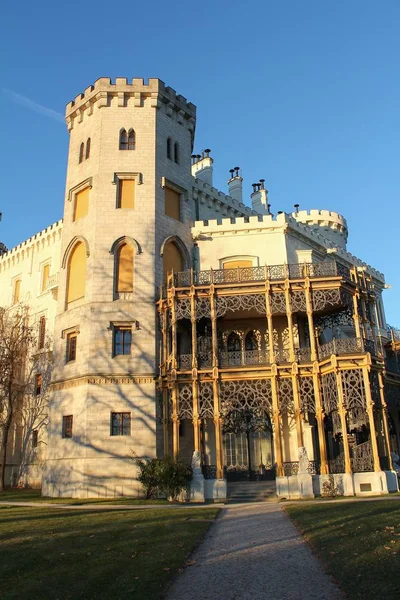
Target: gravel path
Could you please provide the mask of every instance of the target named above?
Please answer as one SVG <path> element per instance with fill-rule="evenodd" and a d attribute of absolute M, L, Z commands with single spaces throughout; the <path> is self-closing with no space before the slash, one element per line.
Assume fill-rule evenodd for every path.
<path fill-rule="evenodd" d="M 176 579 L 167 596 L 167 600 L 214 600 L 218 598 L 229 600 L 344 600 L 344 596 L 313 555 L 284 511 L 275 503 L 263 503 L 229 507 L 222 510 L 220 516 L 210 529 L 204 541 L 193 556 L 194 564 L 190 566 Z"/>

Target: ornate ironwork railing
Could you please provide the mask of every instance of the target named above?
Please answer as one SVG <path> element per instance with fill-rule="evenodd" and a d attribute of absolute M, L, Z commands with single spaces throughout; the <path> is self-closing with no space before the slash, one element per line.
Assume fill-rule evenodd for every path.
<path fill-rule="evenodd" d="M 318 355 L 320 360 L 328 358 L 333 354 L 339 355 L 370 352 L 371 354 L 375 354 L 375 345 L 373 341 L 360 338 L 348 338 L 338 339 L 334 338 L 333 340 L 320 346 L 318 350 Z"/>
<path fill-rule="evenodd" d="M 220 367 L 229 366 L 256 365 L 269 364 L 269 353 L 262 351 L 255 350 L 253 351 L 241 351 L 219 352 Z"/>
<path fill-rule="evenodd" d="M 295 350 L 295 354 L 297 362 L 303 363 L 306 362 L 311 362 L 311 348 L 307 347 L 303 347 L 305 348 L 296 348 Z"/>
<path fill-rule="evenodd" d="M 192 354 L 181 354 L 179 357 L 178 361 L 179 367 L 181 370 L 190 370 L 192 367 Z"/>
<path fill-rule="evenodd" d="M 204 479 L 208 480 L 212 479 L 216 479 L 217 467 L 214 465 L 202 465 L 202 473 L 204 477 Z"/>
<path fill-rule="evenodd" d="M 335 458 L 328 461 L 329 463 L 329 471 L 331 474 L 344 473 L 345 471 L 345 463 L 344 454 L 342 453 Z"/>
<path fill-rule="evenodd" d="M 374 470 L 372 450 L 371 442 L 368 441 L 361 444 L 351 447 L 351 466 L 353 472 L 366 472 Z"/>
<path fill-rule="evenodd" d="M 285 476 L 297 475 L 299 470 L 299 461 L 292 461 L 290 462 L 284 462 L 283 467 Z M 309 461 L 307 471 L 309 474 L 314 475 L 319 473 L 319 465 L 318 461 L 312 460 L 314 461 Z"/>
<path fill-rule="evenodd" d="M 335 277 L 339 276 L 350 281 L 350 270 L 336 261 L 330 260 L 317 263 L 303 263 L 259 266 L 253 267 L 241 267 L 230 269 L 224 269 L 196 271 L 175 272 L 168 282 L 169 287 L 188 287 L 193 284 L 200 285 L 240 283 L 271 280 L 302 279 L 306 277 L 317 278 Z"/>

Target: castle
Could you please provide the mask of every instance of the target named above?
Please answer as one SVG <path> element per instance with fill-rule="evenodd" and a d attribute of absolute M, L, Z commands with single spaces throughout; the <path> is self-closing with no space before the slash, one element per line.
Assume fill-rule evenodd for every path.
<path fill-rule="evenodd" d="M 99 79 L 65 107 L 70 140 L 63 219 L 0 256 L 0 306 L 28 303 L 32 320 L 50 336 L 53 355 L 48 427 L 39 430 L 34 423 L 24 434 L 29 444 L 21 444 L 21 430 L 16 424 L 8 450 L 7 481 L 11 484 L 41 486 L 44 495 L 82 497 L 142 494 L 129 456 L 154 456 L 178 452 L 189 464 L 195 451 L 202 459 L 195 500 L 225 498 L 228 480 L 275 478 L 278 496 L 303 497 L 318 495 L 331 475 L 343 495 L 385 493 L 398 489 L 390 452 L 399 450 L 400 440 L 400 372 L 396 339 L 388 333 L 382 298 L 384 275 L 349 253 L 346 248 L 348 232 L 345 219 L 335 212 L 316 210 L 272 213 L 263 179 L 253 185 L 251 209 L 243 203 L 243 180 L 238 166 L 230 170 L 227 195 L 213 187 L 213 161 L 208 150 L 193 155 L 196 118 L 196 107 L 158 79 Z"/>

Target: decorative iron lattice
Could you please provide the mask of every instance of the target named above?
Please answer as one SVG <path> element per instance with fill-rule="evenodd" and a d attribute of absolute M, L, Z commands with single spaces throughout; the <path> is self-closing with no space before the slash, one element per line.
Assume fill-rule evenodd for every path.
<path fill-rule="evenodd" d="M 301 411 L 304 413 L 315 413 L 316 411 L 313 378 L 311 377 L 300 377 L 299 382 L 300 403 Z"/>
<path fill-rule="evenodd" d="M 275 293 L 271 295 L 271 310 L 273 314 L 282 313 L 286 313 L 286 301 L 285 294 L 283 293 Z"/>
<path fill-rule="evenodd" d="M 387 405 L 390 409 L 400 409 L 400 386 L 397 385 L 391 382 L 386 381 L 384 390 L 385 392 L 385 398 Z"/>
<path fill-rule="evenodd" d="M 293 391 L 292 380 L 288 378 L 282 378 L 278 380 L 278 401 L 280 414 L 294 414 L 294 408 Z"/>
<path fill-rule="evenodd" d="M 335 307 L 341 303 L 340 290 L 338 289 L 332 289 L 330 290 L 312 290 L 312 305 L 314 311 L 320 311 L 324 310 L 329 307 Z"/>
<path fill-rule="evenodd" d="M 372 369 L 369 374 L 369 376 L 371 396 L 375 406 L 380 408 L 382 406 L 381 399 L 379 380 L 378 374 L 376 370 Z"/>
<path fill-rule="evenodd" d="M 290 363 L 290 350 L 287 348 L 282 348 L 274 350 L 275 362 L 278 364 L 285 364 Z"/>
<path fill-rule="evenodd" d="M 193 419 L 193 403 L 192 384 L 186 384 L 179 386 L 178 391 L 178 413 L 179 419 Z"/>
<path fill-rule="evenodd" d="M 206 297 L 200 297 L 202 298 L 197 298 L 196 309 L 196 319 L 200 319 L 204 317 L 206 318 L 210 318 L 211 316 L 211 308 L 210 299 Z"/>
<path fill-rule="evenodd" d="M 319 316 L 319 317 L 315 319 L 315 324 L 318 329 L 322 332 L 326 329 L 332 329 L 336 327 L 341 327 L 345 326 L 349 327 L 354 326 L 354 322 L 353 318 L 352 311 L 348 309 L 331 314 Z"/>
<path fill-rule="evenodd" d="M 188 370 L 192 369 L 192 354 L 183 354 L 178 357 L 179 369 L 182 370 Z"/>
<path fill-rule="evenodd" d="M 236 433 L 249 430 L 256 431 L 266 431 L 269 427 L 269 416 L 272 412 L 272 392 L 270 380 L 264 379 L 258 380 L 234 381 L 220 382 L 220 393 L 221 413 L 224 423 L 224 433 Z"/>
<path fill-rule="evenodd" d="M 214 465 L 202 465 L 202 473 L 204 477 L 204 479 L 208 480 L 212 479 L 216 479 L 217 467 Z"/>
<path fill-rule="evenodd" d="M 335 458 L 328 461 L 329 463 L 329 471 L 331 474 L 344 473 L 345 471 L 345 461 L 344 454 L 342 453 Z"/>
<path fill-rule="evenodd" d="M 337 269 L 335 261 L 330 260 L 328 261 L 319 262 L 311 263 L 307 264 L 309 275 L 311 277 L 322 277 L 337 276 Z"/>
<path fill-rule="evenodd" d="M 318 351 L 319 359 L 322 360 L 330 357 L 333 353 L 334 355 L 357 354 L 364 353 L 364 344 L 362 338 L 344 338 L 338 339 L 334 338 L 333 340 L 327 343 L 320 346 Z"/>
<path fill-rule="evenodd" d="M 293 461 L 289 462 L 283 462 L 284 475 L 287 477 L 296 475 L 298 474 L 299 466 L 299 461 Z"/>
<path fill-rule="evenodd" d="M 179 272 L 174 274 L 174 282 L 176 287 L 187 287 L 191 285 L 191 271 L 187 271 L 183 272 Z"/>
<path fill-rule="evenodd" d="M 293 312 L 306 312 L 306 301 L 305 294 L 303 291 L 299 291 L 295 290 L 297 291 L 292 291 L 291 298 L 291 307 Z"/>
<path fill-rule="evenodd" d="M 339 263 L 336 263 L 336 265 L 337 275 L 338 275 L 342 276 L 345 280 L 350 281 L 351 279 L 350 269 L 347 267 Z"/>
<path fill-rule="evenodd" d="M 322 390 L 323 408 L 326 415 L 328 415 L 332 412 L 338 410 L 338 393 L 335 373 L 329 373 L 321 375 Z"/>
<path fill-rule="evenodd" d="M 348 292 L 344 290 L 340 290 L 340 296 L 342 305 L 352 312 L 354 307 L 353 300 L 353 296 Z"/>
<path fill-rule="evenodd" d="M 351 466 L 353 472 L 368 472 L 374 470 L 373 458 L 371 442 L 370 440 L 359 445 L 351 447 Z"/>
<path fill-rule="evenodd" d="M 184 298 L 182 299 L 177 299 L 176 302 L 176 319 L 178 320 L 185 319 L 191 319 L 191 303 L 189 298 Z"/>
<path fill-rule="evenodd" d="M 355 430 L 361 430 L 363 426 L 367 426 L 368 420 L 366 409 L 366 398 L 363 379 L 361 370 L 352 369 L 352 370 L 341 371 L 341 375 L 343 391 L 343 397 L 344 405 L 347 410 L 347 420 L 350 431 Z"/>
<path fill-rule="evenodd" d="M 312 362 L 311 361 L 311 348 L 307 347 L 302 347 L 304 348 L 296 348 L 295 350 L 295 354 L 296 360 L 300 363 Z"/>
<path fill-rule="evenodd" d="M 213 366 L 212 365 L 212 353 L 210 352 L 208 353 L 202 353 L 197 355 L 198 365 L 199 368 L 204 368 Z"/>
<path fill-rule="evenodd" d="M 245 294 L 247 295 L 221 296 L 216 298 L 216 311 L 217 317 L 224 316 L 229 311 L 235 312 L 241 310 L 249 311 L 255 309 L 260 314 L 266 315 L 265 300 L 265 296 L 262 294 Z"/>
<path fill-rule="evenodd" d="M 288 269 L 287 265 L 270 265 L 272 266 L 268 266 L 268 275 L 269 279 L 283 279 L 287 278 L 288 274 Z"/>
<path fill-rule="evenodd" d="M 214 415 L 213 385 L 209 382 L 203 382 L 199 384 L 199 417 L 202 419 L 209 418 L 213 419 Z"/>

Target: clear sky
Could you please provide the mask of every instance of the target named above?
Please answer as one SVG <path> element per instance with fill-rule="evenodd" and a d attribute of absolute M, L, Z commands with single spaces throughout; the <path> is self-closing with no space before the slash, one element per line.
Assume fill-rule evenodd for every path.
<path fill-rule="evenodd" d="M 230 168 L 239 165 L 243 171 L 245 191 L 250 195 L 252 182 L 265 178 L 273 211 L 291 211 L 294 203 L 299 203 L 301 209 L 320 208 L 338 211 L 347 218 L 350 231 L 348 249 L 386 274 L 386 280 L 393 288 L 384 293 L 388 321 L 399 326 L 400 273 L 398 263 L 399 238 L 400 0 L 279 0 L 215 0 L 160 2 L 120 1 L 116 2 L 24 0 L 14 3 L 3 3 L 0 49 L 3 60 L 0 97 L 1 164 L 2 168 L 0 241 L 11 247 L 62 217 L 68 137 L 62 117 L 65 104 L 101 76 L 158 77 L 198 106 L 196 153 L 209 146 L 215 160 L 216 186 L 225 191 Z"/>

